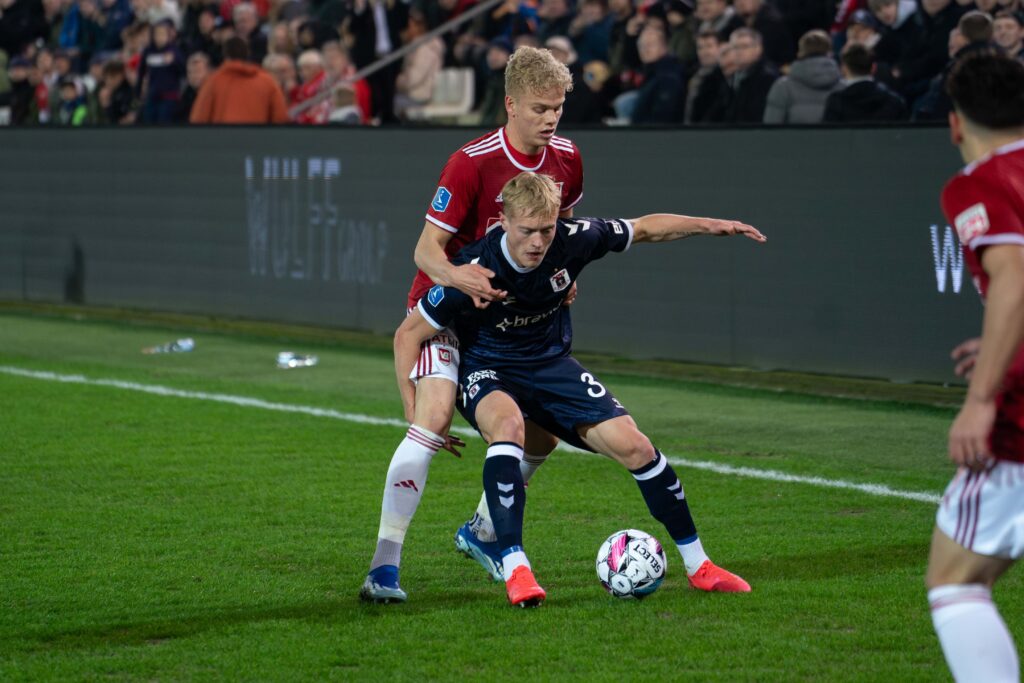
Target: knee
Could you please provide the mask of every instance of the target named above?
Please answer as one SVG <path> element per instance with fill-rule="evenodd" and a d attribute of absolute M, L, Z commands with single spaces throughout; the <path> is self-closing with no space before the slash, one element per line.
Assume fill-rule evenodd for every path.
<path fill-rule="evenodd" d="M 420 400 L 420 396 L 417 396 L 414 414 L 414 423 L 419 426 L 435 434 L 442 435 L 446 434 L 451 423 L 454 410 L 454 400 L 445 400 L 441 398 L 436 398 L 425 400 Z"/>
<path fill-rule="evenodd" d="M 520 413 L 511 413 L 498 417 L 490 426 L 489 443 L 500 442 L 509 442 L 524 445 L 525 431 L 524 421 Z"/>
<path fill-rule="evenodd" d="M 619 449 L 618 458 L 621 463 L 630 470 L 634 470 L 644 466 L 651 462 L 655 456 L 655 450 L 649 439 L 639 431 L 635 431 L 629 438 L 625 439 Z"/>

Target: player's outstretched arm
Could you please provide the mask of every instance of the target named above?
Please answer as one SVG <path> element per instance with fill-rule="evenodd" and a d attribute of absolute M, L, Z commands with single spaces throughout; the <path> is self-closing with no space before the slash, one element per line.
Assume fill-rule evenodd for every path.
<path fill-rule="evenodd" d="M 671 241 L 701 235 L 721 236 L 740 235 L 761 243 L 766 242 L 766 237 L 755 228 L 739 221 L 725 220 L 669 214 L 652 214 L 630 220 L 634 228 L 633 242 L 650 242 Z"/>
<path fill-rule="evenodd" d="M 1024 247 L 1009 245 L 989 246 L 982 255 L 982 264 L 990 277 L 983 322 L 983 332 L 976 361 L 974 365 L 965 402 L 951 428 L 949 436 L 949 456 L 955 463 L 973 468 L 982 468 L 991 455 L 988 440 L 994 423 L 996 411 L 995 399 L 1002 387 L 1002 380 L 1024 338 Z"/>
<path fill-rule="evenodd" d="M 505 291 L 493 289 L 489 279 L 494 277 L 495 272 L 476 264 L 453 265 L 445 252 L 445 247 L 452 238 L 452 234 L 426 221 L 416 247 L 414 255 L 415 264 L 437 284 L 456 288 L 471 297 L 478 308 L 485 308 L 491 301 L 503 299 L 506 295 Z"/>
<path fill-rule="evenodd" d="M 419 357 L 422 343 L 436 334 L 437 330 L 429 324 L 418 310 L 414 309 L 405 319 L 394 335 L 394 348 L 396 376 L 406 419 L 411 424 L 414 418 L 415 410 L 415 387 L 409 375 Z"/>

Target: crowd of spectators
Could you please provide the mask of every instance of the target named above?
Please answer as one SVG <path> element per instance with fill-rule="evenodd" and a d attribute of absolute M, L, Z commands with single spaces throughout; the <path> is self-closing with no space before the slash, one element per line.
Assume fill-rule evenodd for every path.
<path fill-rule="evenodd" d="M 400 59 L 358 81 L 357 72 L 477 5 L 482 0 L 0 0 L 0 124 L 47 125 L 211 123 L 392 124 L 430 101 L 443 67 L 471 68 L 475 95 L 472 122 L 495 126 L 505 121 L 503 67 L 518 45 L 546 46 L 571 70 L 575 85 L 565 104 L 563 122 L 581 124 L 790 124 L 944 119 L 950 106 L 941 84 L 952 62 L 964 52 L 993 48 L 1024 57 L 1024 21 L 1019 0 L 731 0 L 524 0 L 506 0 L 440 37 L 428 39 Z"/>

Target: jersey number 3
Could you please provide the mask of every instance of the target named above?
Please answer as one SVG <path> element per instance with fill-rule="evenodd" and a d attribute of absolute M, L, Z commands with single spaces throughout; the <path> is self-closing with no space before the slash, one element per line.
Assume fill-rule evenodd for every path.
<path fill-rule="evenodd" d="M 601 383 L 597 381 L 595 377 L 589 373 L 583 373 L 580 378 L 580 380 L 591 386 L 587 390 L 588 395 L 595 398 L 599 398 L 607 393 L 606 390 Z"/>

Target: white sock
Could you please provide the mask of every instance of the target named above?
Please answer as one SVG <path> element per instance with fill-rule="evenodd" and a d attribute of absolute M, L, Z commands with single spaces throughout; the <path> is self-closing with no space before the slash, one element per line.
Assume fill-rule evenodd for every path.
<path fill-rule="evenodd" d="M 399 566 L 400 554 L 405 535 L 418 506 L 427 480 L 427 476 L 432 457 L 445 442 L 441 437 L 419 426 L 412 425 L 394 453 L 387 474 L 383 495 L 381 517 L 378 535 L 378 544 L 370 569 L 389 564 Z"/>
<path fill-rule="evenodd" d="M 684 543 L 677 543 L 677 547 L 682 557 L 688 576 L 693 576 L 698 570 L 703 563 L 709 559 L 703 548 L 699 537 L 693 537 L 693 539 Z"/>
<path fill-rule="evenodd" d="M 515 569 L 521 566 L 531 567 L 530 563 L 524 551 L 520 550 L 509 553 L 503 557 L 503 573 L 507 581 L 511 576 Z"/>
<path fill-rule="evenodd" d="M 939 586 L 927 592 L 933 623 L 953 677 L 957 682 L 982 681 L 988 683 L 1019 682 L 1019 663 L 1013 639 L 991 599 L 991 591 L 982 584 L 954 585 Z"/>
<path fill-rule="evenodd" d="M 482 494 L 473 518 L 470 522 L 470 530 L 478 539 L 484 542 L 492 542 L 497 541 L 485 494 Z M 539 456 L 525 453 L 523 458 L 520 462 L 520 468 L 523 478 L 524 484 L 528 484 L 529 480 L 540 466 L 547 459 L 547 455 Z"/>

